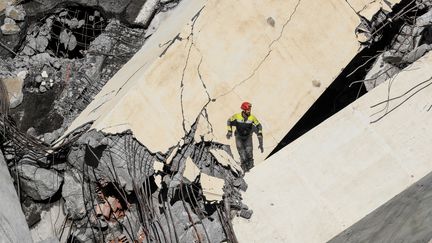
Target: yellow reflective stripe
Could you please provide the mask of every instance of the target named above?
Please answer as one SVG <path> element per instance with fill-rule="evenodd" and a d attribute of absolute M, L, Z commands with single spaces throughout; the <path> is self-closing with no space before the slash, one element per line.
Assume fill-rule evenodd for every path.
<path fill-rule="evenodd" d="M 227 130 L 230 131 L 232 131 L 232 127 L 231 126 L 227 126 Z"/>

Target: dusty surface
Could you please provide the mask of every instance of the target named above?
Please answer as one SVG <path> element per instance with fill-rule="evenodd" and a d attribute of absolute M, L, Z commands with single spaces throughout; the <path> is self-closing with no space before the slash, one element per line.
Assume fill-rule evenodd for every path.
<path fill-rule="evenodd" d="M 431 208 L 432 176 L 430 173 L 423 178 L 362 219 L 329 241 L 330 243 L 347 242 L 402 242 L 406 241 L 415 242 L 428 242 L 432 239 L 431 214 Z"/>
<path fill-rule="evenodd" d="M 365 216 L 420 179 L 432 170 L 429 158 L 432 154 L 425 146 L 432 141 L 427 131 L 431 120 L 430 114 L 431 100 L 432 55 L 428 54 L 399 74 L 396 78 L 379 86 L 273 156 L 264 163 L 255 167 L 245 178 L 249 185 L 247 192 L 243 194 L 244 202 L 254 209 L 254 215 L 250 221 L 239 219 L 234 220 L 234 227 L 240 242 L 284 241 L 289 242 L 322 242 L 327 241 Z M 387 99 L 388 95 L 391 100 L 370 109 L 373 105 Z M 249 232 L 259 232 L 252 236 Z M 413 233 L 405 237 L 415 237 Z"/>

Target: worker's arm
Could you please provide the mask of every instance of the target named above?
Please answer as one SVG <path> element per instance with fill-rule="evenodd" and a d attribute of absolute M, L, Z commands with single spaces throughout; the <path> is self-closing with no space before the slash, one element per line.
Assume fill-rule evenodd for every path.
<path fill-rule="evenodd" d="M 231 116 L 227 121 L 227 131 L 226 138 L 229 139 L 231 138 L 232 134 L 232 130 L 233 122 L 235 119 L 235 115 Z"/>
<path fill-rule="evenodd" d="M 263 147 L 263 141 L 262 126 L 261 124 L 255 116 L 252 116 L 252 120 L 255 127 L 259 143 L 259 147 L 258 147 L 260 150 L 262 154 L 264 150 Z"/>

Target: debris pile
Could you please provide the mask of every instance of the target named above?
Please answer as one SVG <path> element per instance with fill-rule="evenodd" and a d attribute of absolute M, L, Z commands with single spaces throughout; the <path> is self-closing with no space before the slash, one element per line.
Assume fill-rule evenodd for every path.
<path fill-rule="evenodd" d="M 386 80 L 393 77 L 410 64 L 416 61 L 426 53 L 432 49 L 431 43 L 432 43 L 431 31 L 432 23 L 432 1 L 428 0 L 418 0 L 414 1 L 402 1 L 394 6 L 389 2 L 385 1 L 381 2 L 380 9 L 372 16 L 366 7 L 357 13 L 361 21 L 355 32 L 358 40 L 365 49 L 380 48 L 375 51 L 375 55 L 371 57 L 353 72 L 349 76 L 362 67 L 369 68 L 368 72 L 362 81 L 367 91 L 372 89 Z M 370 66 L 368 63 L 374 63 Z"/>
<path fill-rule="evenodd" d="M 63 209 L 62 217 L 66 218 L 61 227 L 68 228 L 69 234 L 65 236 L 69 242 L 120 242 L 131 242 L 149 240 L 160 242 L 171 242 L 177 240 L 181 242 L 219 242 L 232 239 L 233 235 L 230 224 L 231 216 L 236 214 L 249 219 L 253 213 L 241 201 L 240 190 L 246 190 L 247 186 L 241 176 L 241 172 L 213 154 L 231 153 L 226 145 L 193 140 L 193 132 L 187 135 L 180 143 L 165 154 L 159 152 L 155 153 L 149 151 L 128 132 L 115 135 L 109 135 L 85 128 L 66 138 L 65 146 L 54 149 L 49 157 L 38 160 L 30 155 L 24 155 L 16 164 L 10 163 L 21 193 L 25 215 L 30 226 L 36 231 L 50 226 L 51 222 L 44 221 L 44 212 L 52 210 L 59 202 Z"/>
<path fill-rule="evenodd" d="M 92 130 L 80 137 L 71 148 L 66 163 L 75 170 L 81 172 L 82 177 L 75 181 L 74 185 L 83 185 L 84 191 L 76 192 L 79 197 L 65 197 L 66 212 L 73 218 L 76 229 L 71 236 L 78 239 L 90 239 L 96 234 L 108 241 L 125 238 L 131 241 L 145 238 L 165 242 L 170 242 L 178 239 L 183 242 L 208 239 L 212 242 L 219 242 L 227 238 L 222 222 L 229 217 L 221 200 L 226 200 L 228 206 L 246 217 L 250 217 L 251 212 L 241 201 L 239 190 L 247 187 L 237 170 L 220 164 L 210 152 L 211 149 L 227 149 L 222 145 L 207 143 L 194 143 L 191 135 L 184 138 L 183 145 L 174 148 L 166 154 L 150 152 L 130 134 L 106 135 Z M 206 188 L 204 180 L 222 180 L 221 188 L 215 189 Z M 84 203 L 69 202 L 83 199 Z M 65 186 L 69 187 L 66 183 L 71 180 L 65 178 Z M 98 233 L 87 230 L 91 228 Z M 74 186 L 79 190 L 79 186 Z"/>

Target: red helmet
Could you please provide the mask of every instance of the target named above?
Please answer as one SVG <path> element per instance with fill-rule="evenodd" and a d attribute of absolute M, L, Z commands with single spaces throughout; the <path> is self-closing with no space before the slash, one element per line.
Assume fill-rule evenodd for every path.
<path fill-rule="evenodd" d="M 244 102 L 242 103 L 240 108 L 245 111 L 250 109 L 252 105 L 252 104 L 248 102 Z"/>

